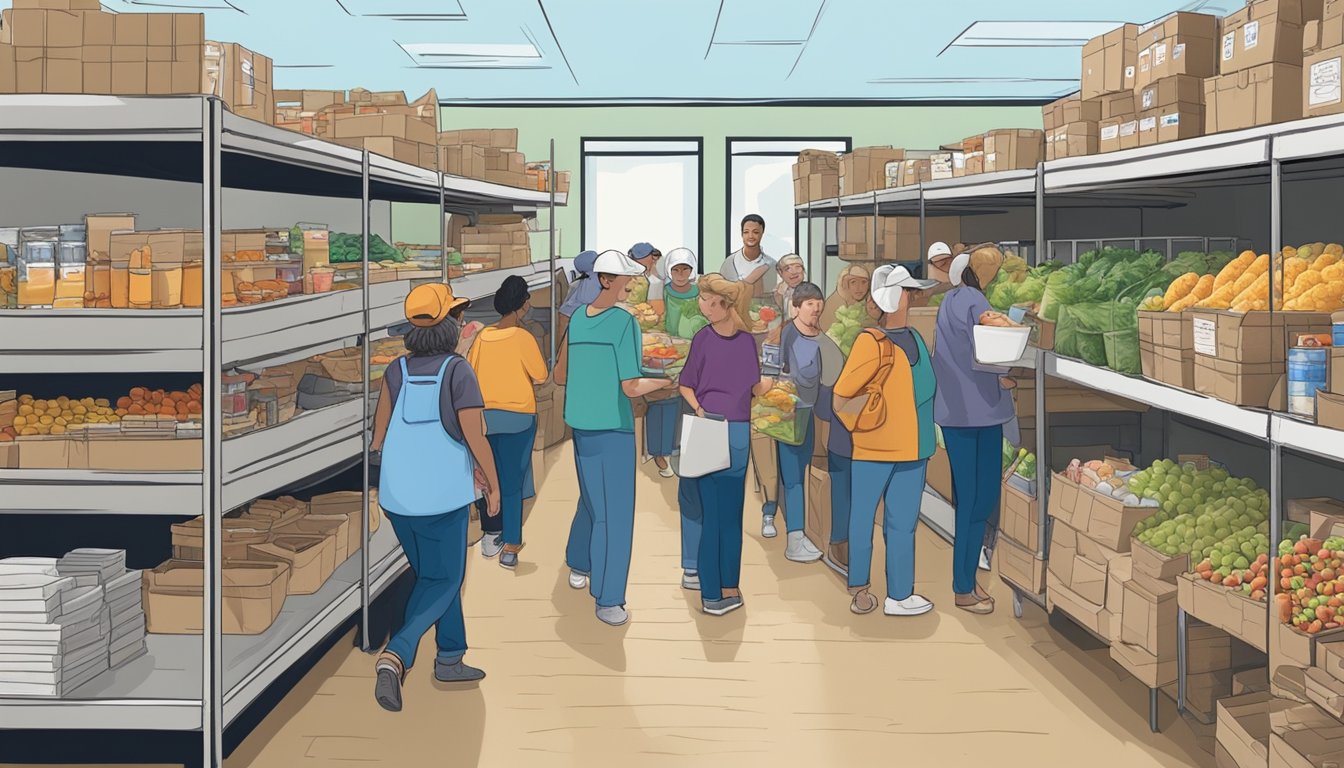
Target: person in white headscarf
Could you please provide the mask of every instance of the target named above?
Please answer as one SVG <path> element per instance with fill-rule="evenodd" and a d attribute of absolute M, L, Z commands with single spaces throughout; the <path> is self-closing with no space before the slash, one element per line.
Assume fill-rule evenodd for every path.
<path fill-rule="evenodd" d="M 659 298 L 664 307 L 662 330 L 672 337 L 690 339 L 708 323 L 700 312 L 698 299 L 700 292 L 695 282 L 698 260 L 693 252 L 685 248 L 676 248 L 657 262 Z M 677 431 L 679 418 L 683 411 L 682 402 L 675 391 L 669 390 L 645 397 L 648 408 L 645 418 L 645 453 L 655 462 L 661 477 L 670 479 L 675 475 L 668 461 L 676 451 Z"/>

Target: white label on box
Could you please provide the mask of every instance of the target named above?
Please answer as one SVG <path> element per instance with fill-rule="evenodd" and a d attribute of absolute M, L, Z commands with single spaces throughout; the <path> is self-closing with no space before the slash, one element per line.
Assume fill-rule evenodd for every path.
<path fill-rule="evenodd" d="M 996 153 L 987 153 L 984 158 L 986 164 L 993 164 L 996 160 Z"/>
<path fill-rule="evenodd" d="M 1146 49 L 1138 54 L 1138 63 L 1139 71 L 1145 73 L 1149 71 L 1150 67 L 1151 51 Z"/>
<path fill-rule="evenodd" d="M 1182 58 L 1185 51 L 1186 46 L 1183 42 L 1174 46 L 1172 52 L 1172 58 L 1173 62 Z"/>
<path fill-rule="evenodd" d="M 1193 330 L 1194 350 L 1197 354 L 1216 357 L 1217 353 L 1216 322 L 1205 318 L 1192 318 Z"/>
<path fill-rule="evenodd" d="M 1133 136 L 1138 130 L 1138 121 L 1130 121 L 1120 125 L 1120 136 L 1125 137 Z"/>
<path fill-rule="evenodd" d="M 1337 57 L 1315 63 L 1310 67 L 1308 106 L 1313 107 L 1341 103 L 1341 58 Z"/>
<path fill-rule="evenodd" d="M 1222 60 L 1227 61 L 1231 60 L 1233 56 L 1235 45 L 1235 32 L 1224 35 L 1222 49 Z"/>
<path fill-rule="evenodd" d="M 1142 104 L 1141 109 L 1146 110 L 1151 109 L 1155 100 L 1155 89 L 1145 89 L 1142 93 L 1141 100 Z"/>
<path fill-rule="evenodd" d="M 1172 113 L 1174 114 L 1165 115 L 1160 118 L 1160 123 L 1161 127 L 1166 128 L 1177 126 L 1180 124 L 1180 113 Z"/>
<path fill-rule="evenodd" d="M 1167 47 L 1166 43 L 1160 43 L 1155 46 L 1153 50 L 1153 58 L 1154 66 L 1160 66 L 1165 63 L 1167 56 Z"/>
<path fill-rule="evenodd" d="M 1110 125 L 1101 129 L 1100 134 L 1100 139 L 1104 141 L 1114 140 L 1118 138 L 1119 134 L 1119 125 Z"/>
<path fill-rule="evenodd" d="M 1125 79 L 1133 79 L 1135 76 L 1135 67 L 1132 65 L 1126 68 L 1125 73 Z"/>
<path fill-rule="evenodd" d="M 1145 117 L 1140 120 L 1139 128 L 1140 132 L 1144 132 L 1154 130 L 1157 126 L 1157 117 Z"/>
<path fill-rule="evenodd" d="M 1254 48 L 1258 45 L 1258 41 L 1259 21 L 1252 21 L 1247 23 L 1243 30 L 1243 49 L 1248 51 Z"/>

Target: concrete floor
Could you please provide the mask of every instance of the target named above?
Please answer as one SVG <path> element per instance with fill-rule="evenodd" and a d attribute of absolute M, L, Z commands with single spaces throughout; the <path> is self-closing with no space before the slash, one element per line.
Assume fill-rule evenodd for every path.
<path fill-rule="evenodd" d="M 922 526 L 918 537 L 918 589 L 938 605 L 933 613 L 910 619 L 852 615 L 842 579 L 820 563 L 801 565 L 784 560 L 784 538 L 762 539 L 749 492 L 743 574 L 745 609 L 717 619 L 700 613 L 698 594 L 679 589 L 679 533 L 674 480 L 660 480 L 652 464 L 641 467 L 629 605 L 633 621 L 618 629 L 597 622 L 588 593 L 568 588 L 562 553 L 577 495 L 569 446 L 551 450 L 517 571 L 508 572 L 471 549 L 465 596 L 471 661 L 490 675 L 479 686 L 454 690 L 432 681 L 432 664 L 422 663 L 409 674 L 403 712 L 390 715 L 373 702 L 373 658 L 339 643 L 227 760 L 229 768 L 286 768 L 342 764 L 485 766 L 757 766 L 918 764 L 1021 766 L 1213 766 L 1213 729 L 1179 718 L 1171 701 L 1162 698 L 1162 734 L 1148 732 L 1146 690 L 1110 661 L 1106 650 L 1065 622 L 1051 625 L 1041 609 L 1029 605 L 1022 621 L 1012 618 L 1010 592 L 995 575 L 981 581 L 999 599 L 996 614 L 981 618 L 952 608 L 949 545 Z M 428 635 L 420 659 L 433 659 L 433 642 Z"/>

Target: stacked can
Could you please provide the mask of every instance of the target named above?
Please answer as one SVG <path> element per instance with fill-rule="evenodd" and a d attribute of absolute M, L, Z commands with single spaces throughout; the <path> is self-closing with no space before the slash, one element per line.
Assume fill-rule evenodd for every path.
<path fill-rule="evenodd" d="M 1326 389 L 1328 372 L 1330 347 L 1296 347 L 1289 350 L 1288 361 L 1288 406 L 1291 413 L 1296 415 L 1315 419 L 1316 391 Z"/>

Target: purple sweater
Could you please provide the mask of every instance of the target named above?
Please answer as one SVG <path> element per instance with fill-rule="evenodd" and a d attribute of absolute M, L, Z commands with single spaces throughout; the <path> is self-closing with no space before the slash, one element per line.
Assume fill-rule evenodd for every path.
<path fill-rule="evenodd" d="M 723 417 L 731 422 L 749 422 L 753 389 L 760 380 L 761 372 L 755 342 L 751 335 L 739 331 L 729 338 L 722 337 L 710 327 L 705 327 L 698 332 L 693 339 L 685 366 L 679 377 L 679 384 L 692 389 L 705 412 Z"/>

